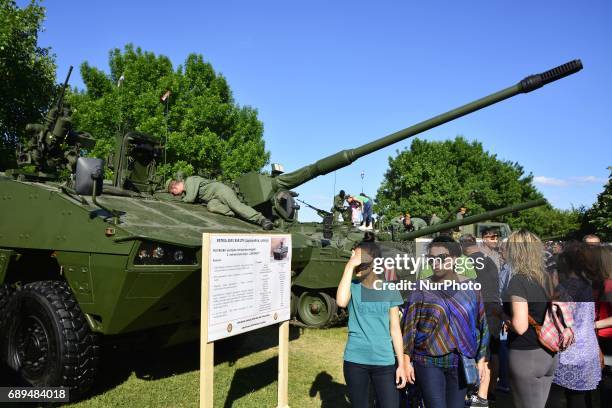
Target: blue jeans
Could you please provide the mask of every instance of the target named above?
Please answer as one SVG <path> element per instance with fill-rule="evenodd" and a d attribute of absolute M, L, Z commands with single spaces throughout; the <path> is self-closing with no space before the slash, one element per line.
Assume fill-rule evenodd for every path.
<path fill-rule="evenodd" d="M 459 374 L 460 367 L 455 367 L 446 369 L 434 366 L 427 366 L 414 362 L 415 375 L 417 383 L 421 391 L 424 403 L 427 408 L 463 408 L 467 390 L 465 385 Z"/>
<path fill-rule="evenodd" d="M 368 394 L 370 381 L 374 385 L 376 404 L 376 408 L 397 408 L 399 405 L 399 393 L 395 383 L 395 379 L 396 365 L 383 366 L 360 364 L 351 362 L 344 360 L 344 375 L 348 390 L 349 398 L 353 408 L 368 408 L 369 404 Z"/>
<path fill-rule="evenodd" d="M 365 201 L 363 208 L 363 213 L 362 215 L 364 223 L 366 227 L 370 226 L 370 225 L 372 221 L 372 201 L 370 200 L 366 202 Z"/>
<path fill-rule="evenodd" d="M 507 340 L 500 340 L 499 359 L 499 378 L 498 385 L 505 387 L 509 387 L 510 381 L 509 383 L 508 364 L 508 353 Z"/>

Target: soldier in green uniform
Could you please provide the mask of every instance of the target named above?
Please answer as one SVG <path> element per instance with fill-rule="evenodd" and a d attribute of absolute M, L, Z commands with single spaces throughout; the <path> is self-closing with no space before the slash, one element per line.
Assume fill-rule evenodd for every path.
<path fill-rule="evenodd" d="M 237 216 L 245 220 L 262 226 L 264 230 L 269 230 L 273 228 L 272 222 L 263 215 L 240 201 L 233 190 L 228 186 L 220 182 L 206 179 L 198 176 L 191 176 L 184 180 L 171 180 L 168 184 L 168 192 L 176 196 L 183 195 L 182 201 L 189 203 L 200 202 L 206 204 L 208 210 L 211 212 L 228 216 Z"/>
<path fill-rule="evenodd" d="M 393 219 L 391 223 L 394 229 L 402 233 L 416 231 L 427 227 L 427 223 L 421 218 L 415 217 L 411 217 L 410 213 L 406 212 L 400 216 Z"/>
<path fill-rule="evenodd" d="M 457 240 L 458 241 L 460 237 L 463 233 L 464 231 L 464 227 L 462 226 L 458 226 L 460 227 L 456 227 L 452 234 L 453 239 Z M 462 220 L 464 217 L 467 211 L 467 207 L 464 205 L 462 205 L 456 215 L 456 220 Z"/>
<path fill-rule="evenodd" d="M 333 216 L 333 222 L 338 224 L 340 215 L 342 214 L 344 221 L 347 214 L 345 204 L 344 206 L 345 200 L 346 195 L 344 190 L 340 190 L 339 194 L 337 194 L 334 198 L 332 210 Z"/>
<path fill-rule="evenodd" d="M 402 223 L 406 232 L 417 231 L 419 230 L 427 227 L 427 223 L 421 218 L 415 217 L 411 217 L 409 213 L 406 213 Z"/>

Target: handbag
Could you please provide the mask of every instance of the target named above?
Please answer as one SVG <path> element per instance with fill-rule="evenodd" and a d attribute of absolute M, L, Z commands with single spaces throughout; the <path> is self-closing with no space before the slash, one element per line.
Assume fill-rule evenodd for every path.
<path fill-rule="evenodd" d="M 535 329 L 540 344 L 545 348 L 554 353 L 565 350 L 575 342 L 573 328 L 573 302 L 562 302 L 552 301 L 547 304 L 545 317 L 542 325 L 539 325 L 531 315 L 528 315 L 528 319 L 529 325 Z"/>
<path fill-rule="evenodd" d="M 468 357 L 462 354 L 460 354 L 461 359 L 460 359 L 464 376 L 465 382 L 468 387 L 474 387 L 480 385 L 480 377 L 479 372 L 477 366 L 476 359 Z"/>

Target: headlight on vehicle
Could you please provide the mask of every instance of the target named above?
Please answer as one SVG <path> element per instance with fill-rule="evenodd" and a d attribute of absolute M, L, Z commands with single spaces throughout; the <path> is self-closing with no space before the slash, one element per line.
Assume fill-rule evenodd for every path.
<path fill-rule="evenodd" d="M 160 245 L 155 248 L 153 252 L 153 257 L 159 259 L 163 259 L 165 252 L 164 248 Z"/>
<path fill-rule="evenodd" d="M 167 244 L 152 242 L 142 242 L 136 254 L 134 261 L 134 265 L 197 265 L 197 253 L 196 249 L 180 247 Z"/>

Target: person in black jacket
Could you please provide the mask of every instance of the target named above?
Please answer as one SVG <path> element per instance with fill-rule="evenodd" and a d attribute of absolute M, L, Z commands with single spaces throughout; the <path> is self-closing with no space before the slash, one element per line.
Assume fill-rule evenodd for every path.
<path fill-rule="evenodd" d="M 501 317 L 502 313 L 501 300 L 499 294 L 499 271 L 494 261 L 483 253 L 478 245 L 475 237 L 470 234 L 463 234 L 460 239 L 463 254 L 471 260 L 477 276 L 476 281 L 481 284 L 481 294 L 485 303 L 485 312 L 490 335 L 489 348 L 489 355 L 487 359 L 487 368 L 485 377 L 481 382 L 477 393 L 470 396 L 470 402 L 472 407 L 487 407 L 488 403 L 489 395 L 492 396 L 495 389 L 499 370 L 499 360 L 498 356 L 500 341 L 499 336 L 501 328 Z"/>

